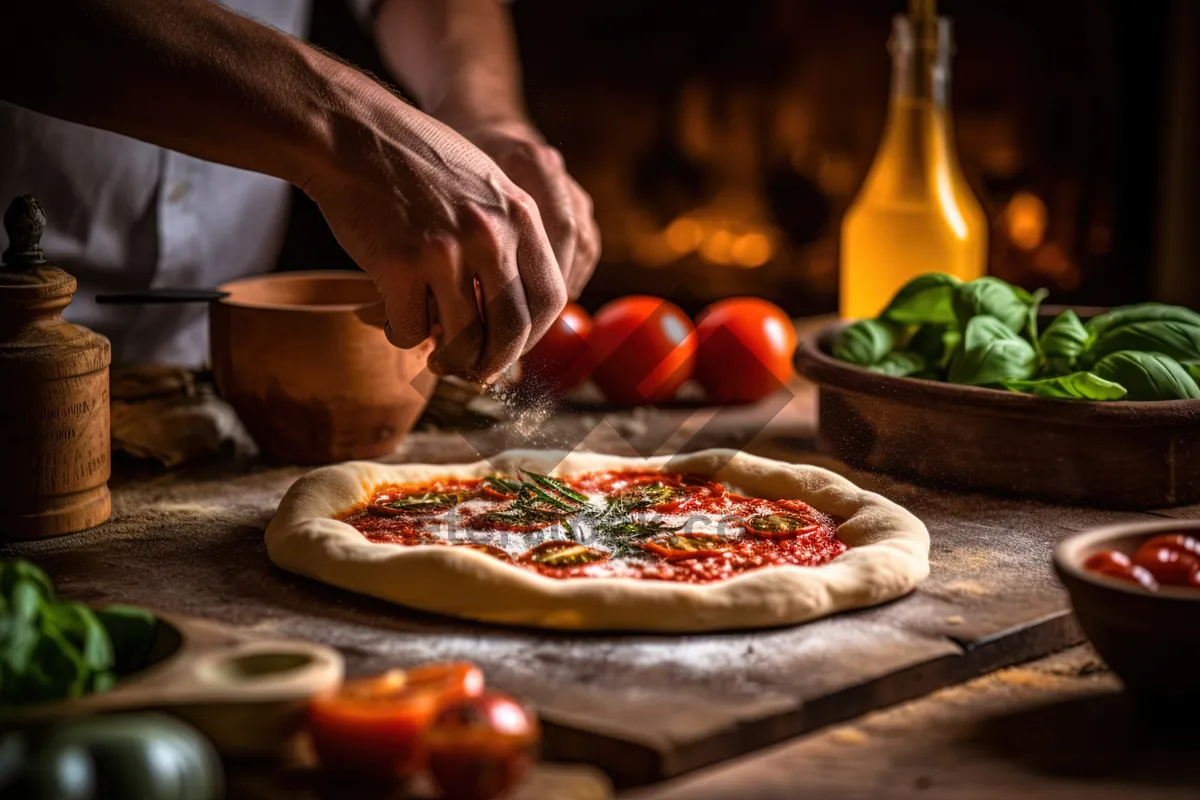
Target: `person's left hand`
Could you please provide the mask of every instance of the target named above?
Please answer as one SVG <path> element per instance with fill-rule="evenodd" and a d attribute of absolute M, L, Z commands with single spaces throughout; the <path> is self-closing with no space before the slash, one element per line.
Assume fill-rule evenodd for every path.
<path fill-rule="evenodd" d="M 577 298 L 591 276 L 600 254 L 600 233 L 593 217 L 592 198 L 567 174 L 561 153 L 543 140 L 536 130 L 524 123 L 507 122 L 487 124 L 461 130 L 462 135 L 490 157 L 514 183 L 530 195 L 538 207 L 544 227 L 560 267 L 569 297 Z"/>

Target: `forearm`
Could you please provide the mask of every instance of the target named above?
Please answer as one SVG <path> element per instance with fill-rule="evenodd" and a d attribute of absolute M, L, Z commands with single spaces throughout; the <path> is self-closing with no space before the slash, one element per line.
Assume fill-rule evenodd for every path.
<path fill-rule="evenodd" d="M 374 32 L 377 45 L 386 65 L 411 91 L 424 110 L 461 131 L 485 124 L 526 124 L 526 113 L 520 85 L 520 74 L 513 31 L 508 12 L 498 0 L 384 0 L 377 14 Z"/>
<path fill-rule="evenodd" d="M 359 94 L 368 78 L 280 32 L 237 15 L 208 0 L 39 0 L 1 4 L 0 11 L 0 98 L 46 114 L 124 134 L 202 158 L 269 174 L 303 185 L 321 155 L 332 150 L 347 96 Z"/>

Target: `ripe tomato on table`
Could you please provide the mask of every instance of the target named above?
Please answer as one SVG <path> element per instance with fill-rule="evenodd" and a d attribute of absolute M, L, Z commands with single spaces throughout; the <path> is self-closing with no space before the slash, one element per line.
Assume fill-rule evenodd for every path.
<path fill-rule="evenodd" d="M 791 319 L 777 306 L 759 298 L 742 297 L 723 300 L 709 306 L 697 316 L 697 351 L 695 377 L 711 399 L 719 403 L 746 403 L 756 401 L 773 393 L 789 382 L 794 375 L 793 358 L 797 343 L 795 329 Z"/>
<path fill-rule="evenodd" d="M 501 796 L 523 780 L 536 763 L 541 732 L 537 719 L 512 699 L 497 693 L 489 693 L 481 696 L 466 698 L 446 705 L 431 722 L 424 736 L 430 771 L 445 797 L 460 800 L 489 800 Z"/>
<path fill-rule="evenodd" d="M 530 391 L 547 392 L 556 397 L 561 397 L 578 387 L 590 376 L 592 366 L 590 342 L 594 323 L 582 306 L 569 302 L 556 320 L 543 336 L 520 360 L 519 384 Z"/>
<path fill-rule="evenodd" d="M 682 384 L 692 376 L 696 349 L 695 331 L 689 317 L 677 306 L 661 298 L 635 295 L 614 300 L 600 309 L 595 316 L 592 343 L 595 382 L 610 401 L 622 405 L 650 404 L 670 400 Z"/>
<path fill-rule="evenodd" d="M 308 707 L 308 727 L 316 753 L 323 767 L 383 778 L 408 778 L 421 771 L 425 765 L 425 754 L 422 746 L 424 730 L 444 704 L 483 693 L 484 677 L 479 668 L 467 663 L 444 663 L 404 670 L 396 669 L 372 677 L 348 681 L 335 691 L 312 699 Z"/>

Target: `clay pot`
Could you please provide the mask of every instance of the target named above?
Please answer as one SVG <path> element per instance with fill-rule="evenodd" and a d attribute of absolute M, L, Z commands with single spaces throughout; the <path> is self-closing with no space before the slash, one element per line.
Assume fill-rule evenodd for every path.
<path fill-rule="evenodd" d="M 435 377 L 425 368 L 432 341 L 412 350 L 399 350 L 387 341 L 377 308 L 380 298 L 370 279 L 361 273 L 329 271 L 270 274 L 243 279 L 220 286 L 228 296 L 212 304 L 210 311 L 211 357 L 218 390 L 236 411 L 266 459 L 280 463 L 315 464 L 380 457 L 393 452 L 420 415 L 434 387 Z"/>
<path fill-rule="evenodd" d="M 1200 710 L 1200 682 L 1195 678 L 1200 659 L 1200 590 L 1165 586 L 1152 593 L 1133 583 L 1099 575 L 1084 568 L 1083 563 L 1096 552 L 1113 549 L 1132 555 L 1140 544 L 1155 535 L 1179 533 L 1200 537 L 1200 520 L 1167 520 L 1157 522 L 1123 523 L 1076 534 L 1059 543 L 1054 558 L 1056 572 L 1070 594 L 1076 618 L 1096 650 L 1120 678 L 1133 698 L 1150 708 L 1164 708 L 1179 713 L 1182 705 Z"/>

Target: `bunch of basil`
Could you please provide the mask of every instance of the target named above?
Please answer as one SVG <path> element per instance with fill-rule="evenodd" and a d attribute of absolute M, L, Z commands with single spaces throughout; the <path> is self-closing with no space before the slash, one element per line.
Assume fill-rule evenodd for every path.
<path fill-rule="evenodd" d="M 1038 311 L 1047 291 L 1031 293 L 991 276 L 964 283 L 950 274 L 928 273 L 914 278 L 901 288 L 879 318 L 858 321 L 842 329 L 832 349 L 835 357 L 879 373 L 1001 389 L 1059 399 L 1151 401 L 1200 398 L 1200 313 L 1179 306 L 1145 303 L 1115 308 L 1084 323 L 1073 310 L 1065 310 L 1039 332 Z"/>
<path fill-rule="evenodd" d="M 28 561 L 0 562 L 0 707 L 14 707 L 74 697 L 111 688 L 119 677 L 141 668 L 155 638 L 157 620 L 143 609 L 113 605 L 96 611 L 80 603 L 60 600 L 46 574 Z"/>

